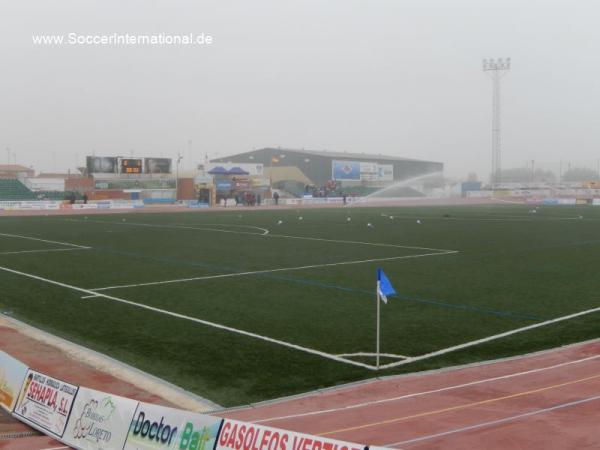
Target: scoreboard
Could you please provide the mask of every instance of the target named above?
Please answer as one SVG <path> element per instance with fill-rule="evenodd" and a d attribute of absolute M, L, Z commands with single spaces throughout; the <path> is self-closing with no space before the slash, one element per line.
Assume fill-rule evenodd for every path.
<path fill-rule="evenodd" d="M 126 174 L 142 174 L 142 159 L 121 159 L 121 173 Z"/>

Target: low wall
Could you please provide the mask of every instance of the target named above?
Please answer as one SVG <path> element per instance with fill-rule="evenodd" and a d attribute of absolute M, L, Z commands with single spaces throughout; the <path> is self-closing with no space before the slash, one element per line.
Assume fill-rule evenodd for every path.
<path fill-rule="evenodd" d="M 0 366 L 3 370 L 0 381 L 0 406 L 14 417 L 45 434 L 76 449 L 87 450 L 181 449 L 188 450 L 364 450 L 364 445 L 341 441 L 198 413 L 142 402 L 76 385 L 30 368 L 7 353 L 0 351 Z M 377 450 L 381 448 L 370 446 Z"/>

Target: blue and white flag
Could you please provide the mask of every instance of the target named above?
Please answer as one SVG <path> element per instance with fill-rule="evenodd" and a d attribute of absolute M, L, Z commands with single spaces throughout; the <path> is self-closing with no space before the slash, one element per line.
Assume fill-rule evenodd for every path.
<path fill-rule="evenodd" d="M 379 268 L 377 271 L 378 290 L 378 294 L 383 302 L 387 304 L 387 297 L 391 295 L 395 295 L 396 293 L 391 283 L 385 274 L 383 270 Z"/>

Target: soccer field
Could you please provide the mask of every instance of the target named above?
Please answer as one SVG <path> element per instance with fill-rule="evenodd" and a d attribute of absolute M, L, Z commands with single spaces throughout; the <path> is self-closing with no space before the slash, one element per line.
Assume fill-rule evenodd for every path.
<path fill-rule="evenodd" d="M 372 377 L 421 370 L 518 354 L 600 336 L 596 308 L 600 307 L 597 270 L 600 257 L 600 207 L 541 207 L 533 213 L 531 206 L 502 206 L 346 208 L 260 211 L 245 209 L 204 212 L 0 218 L 0 306 L 3 313 L 132 365 L 225 406 L 239 405 Z M 399 294 L 381 307 L 381 345 L 383 370 L 375 371 L 375 274 L 377 266 L 383 268 Z"/>

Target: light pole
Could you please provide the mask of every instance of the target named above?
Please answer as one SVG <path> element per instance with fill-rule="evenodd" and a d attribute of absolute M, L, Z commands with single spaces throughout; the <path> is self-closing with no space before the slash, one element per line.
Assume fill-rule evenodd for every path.
<path fill-rule="evenodd" d="M 496 60 L 492 59 L 483 59 L 483 71 L 492 79 L 493 85 L 492 125 L 492 158 L 490 182 L 493 188 L 495 184 L 501 183 L 501 120 L 500 83 L 500 79 L 504 77 L 509 71 L 511 62 L 510 58 L 504 59 L 500 58 Z"/>
<path fill-rule="evenodd" d="M 177 155 L 176 166 L 176 202 L 178 199 L 178 187 L 179 173 L 179 169 L 180 163 L 182 159 L 182 156 L 180 152 L 179 151 Z"/>

